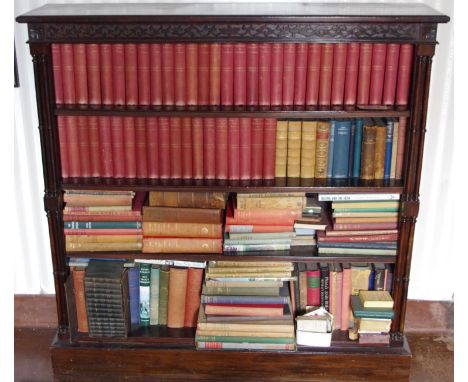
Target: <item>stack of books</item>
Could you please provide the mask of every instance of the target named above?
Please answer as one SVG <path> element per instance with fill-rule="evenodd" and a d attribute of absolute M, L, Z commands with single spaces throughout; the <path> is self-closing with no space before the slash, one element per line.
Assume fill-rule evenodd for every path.
<path fill-rule="evenodd" d="M 317 234 L 319 255 L 332 255 L 336 254 L 345 255 L 397 255 L 399 204 L 400 194 L 319 194 L 319 201 L 332 201 L 331 207 L 333 212 L 333 228 Z"/>
<path fill-rule="evenodd" d="M 195 340 L 198 349 L 240 349 L 295 350 L 294 316 L 289 291 L 289 285 L 285 282 L 293 279 L 292 273 L 293 267 L 292 263 L 282 262 L 278 263 L 268 262 L 243 262 L 211 261 L 208 267 L 202 292 L 201 303 Z"/>
<path fill-rule="evenodd" d="M 306 205 L 306 198 L 305 193 L 300 193 L 242 194 L 238 193 L 236 197 L 230 200 L 226 215 L 224 246 L 224 252 L 244 252 L 278 250 L 289 250 L 295 236 L 294 227 L 295 220 L 301 217 L 303 209 Z"/>
<path fill-rule="evenodd" d="M 223 232 L 222 226 L 223 214 L 226 204 L 227 194 L 218 192 L 149 192 L 149 206 L 143 207 L 143 252 L 152 253 L 221 253 Z"/>
<path fill-rule="evenodd" d="M 316 241 L 315 237 L 318 230 L 325 230 L 330 224 L 328 220 L 327 221 L 328 216 L 322 208 L 322 206 L 314 196 L 307 196 L 306 202 L 306 206 L 303 208 L 301 217 L 300 217 L 295 220 L 294 227 L 295 236 L 292 242 L 292 246 L 316 246 Z"/>
<path fill-rule="evenodd" d="M 387 291 L 360 291 L 358 296 L 351 296 L 351 303 L 353 314 L 355 318 L 355 326 L 357 329 L 360 344 L 370 344 L 374 345 L 383 344 L 389 344 L 390 340 L 389 332 L 394 314 L 393 308 L 394 304 L 392 297 Z"/>
<path fill-rule="evenodd" d="M 121 251 L 142 250 L 142 222 L 141 209 L 146 196 L 145 192 L 121 191 L 86 191 L 66 190 L 64 196 L 65 205 L 63 213 L 65 241 L 67 251 Z"/>

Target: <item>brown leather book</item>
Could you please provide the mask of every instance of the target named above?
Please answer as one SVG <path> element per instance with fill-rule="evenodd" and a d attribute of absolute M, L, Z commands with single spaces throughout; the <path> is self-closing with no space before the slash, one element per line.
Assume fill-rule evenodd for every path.
<path fill-rule="evenodd" d="M 386 140 L 386 126 L 379 123 L 376 127 L 375 153 L 374 154 L 374 179 L 383 179 L 384 175 L 385 150 Z"/>
<path fill-rule="evenodd" d="M 143 232 L 144 236 L 169 237 L 193 237 L 200 238 L 204 237 L 209 238 L 220 238 L 222 235 L 222 224 L 198 223 L 163 222 L 153 222 L 143 221 Z"/>
<path fill-rule="evenodd" d="M 179 328 L 184 327 L 185 309 L 185 304 L 187 284 L 187 280 L 188 270 L 185 268 L 171 268 L 169 275 L 168 309 L 167 326 L 171 328 Z"/>
<path fill-rule="evenodd" d="M 157 207 L 143 206 L 143 221 L 163 222 L 168 221 L 177 222 L 200 223 L 207 223 L 218 224 L 222 223 L 223 217 L 223 210 L 221 209 L 184 208 L 176 207 Z"/>
<path fill-rule="evenodd" d="M 315 172 L 316 141 L 317 121 L 303 121 L 302 126 L 301 149 L 301 163 L 300 178 L 314 178 Z"/>
<path fill-rule="evenodd" d="M 186 192 L 157 191 L 149 193 L 149 206 L 181 207 L 202 208 L 215 208 L 224 209 L 225 207 L 227 194 L 220 192 Z"/>
<path fill-rule="evenodd" d="M 72 272 L 73 288 L 74 292 L 76 309 L 77 317 L 77 321 L 78 331 L 83 333 L 88 332 L 88 326 L 86 306 L 84 288 L 84 284 L 85 268 L 79 267 L 73 267 Z"/>
<path fill-rule="evenodd" d="M 328 158 L 329 134 L 330 130 L 330 123 L 325 121 L 321 121 L 317 123 L 316 147 L 315 168 L 315 178 L 326 178 L 327 174 Z"/>
<path fill-rule="evenodd" d="M 203 277 L 203 269 L 197 268 L 189 268 L 187 276 L 187 284 L 185 302 L 184 327 L 196 327 L 197 323 L 198 313 L 200 305 L 200 297 L 202 285 Z"/>
<path fill-rule="evenodd" d="M 364 123 L 363 134 L 361 157 L 361 179 L 374 179 L 375 172 L 374 169 L 375 149 L 376 141 L 376 127 L 371 124 L 371 120 Z"/>
<path fill-rule="evenodd" d="M 301 137 L 302 121 L 289 121 L 288 125 L 287 162 L 287 178 L 296 178 L 300 177 L 301 155 Z"/>

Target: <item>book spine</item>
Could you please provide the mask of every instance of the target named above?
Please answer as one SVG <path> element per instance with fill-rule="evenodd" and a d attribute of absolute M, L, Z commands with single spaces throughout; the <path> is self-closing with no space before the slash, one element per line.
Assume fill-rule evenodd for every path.
<path fill-rule="evenodd" d="M 216 118 L 215 121 L 215 179 L 228 179 L 228 118 Z"/>
<path fill-rule="evenodd" d="M 240 179 L 251 179 L 252 169 L 252 118 L 240 118 L 240 141 L 239 152 L 240 160 L 239 167 Z"/>
<path fill-rule="evenodd" d="M 303 43 L 297 43 L 296 46 L 295 71 L 295 75 L 294 78 L 295 82 L 294 95 L 294 105 L 305 105 L 306 88 L 307 72 L 308 45 L 309 44 Z"/>
<path fill-rule="evenodd" d="M 271 106 L 278 106 L 282 104 L 282 95 L 283 73 L 283 57 L 284 49 L 282 43 L 272 43 L 271 54 L 271 67 L 270 90 L 271 88 L 270 102 Z"/>
<path fill-rule="evenodd" d="M 167 221 L 186 223 L 208 223 L 219 224 L 222 220 L 222 210 L 218 209 L 171 207 L 149 207 L 145 206 L 143 209 L 143 217 L 145 221 L 158 222 L 169 222 Z"/>
<path fill-rule="evenodd" d="M 147 238 L 143 237 L 143 253 L 222 253 L 222 239 L 202 238 Z"/>
<path fill-rule="evenodd" d="M 336 129 L 337 121 L 333 120 L 330 123 L 329 148 L 328 146 L 328 150 L 327 169 L 327 178 L 332 178 L 333 174 L 333 170 L 334 150 L 335 141 Z"/>
<path fill-rule="evenodd" d="M 342 278 L 342 286 L 343 284 L 342 290 L 341 305 L 342 303 L 341 312 L 341 330 L 347 330 L 349 326 L 350 301 L 351 291 L 351 268 L 344 268 Z"/>
<path fill-rule="evenodd" d="M 288 141 L 288 121 L 277 121 L 276 131 L 275 166 L 275 177 L 280 178 L 285 178 L 287 174 L 287 153 L 288 149 L 287 145 Z"/>
<path fill-rule="evenodd" d="M 198 88 L 199 84 L 198 79 L 198 43 L 187 43 L 186 48 L 186 103 L 190 106 L 198 104 Z"/>
<path fill-rule="evenodd" d="M 335 298 L 335 328 L 337 329 L 341 329 L 342 315 L 342 304 L 343 282 L 343 272 L 339 270 L 337 270 L 336 275 L 336 286 L 334 300 Z"/>
<path fill-rule="evenodd" d="M 150 105 L 151 98 L 150 91 L 151 78 L 150 73 L 150 45 L 146 43 L 137 44 L 137 74 L 138 84 L 137 88 L 138 92 L 138 105 Z"/>
<path fill-rule="evenodd" d="M 174 46 L 174 104 L 177 106 L 185 106 L 186 102 L 186 44 L 180 43 L 175 43 Z"/>
<path fill-rule="evenodd" d="M 124 173 L 124 177 L 129 178 L 136 178 L 136 147 L 135 126 L 134 117 L 123 117 L 123 134 L 124 156 L 124 166 L 125 168 Z"/>
<path fill-rule="evenodd" d="M 150 105 L 162 105 L 162 95 L 163 91 L 162 86 L 162 57 L 161 44 L 153 43 L 150 46 Z"/>
<path fill-rule="evenodd" d="M 336 125 L 335 137 L 335 141 L 332 170 L 333 168 L 332 177 L 335 178 L 347 178 L 349 170 L 349 150 L 351 135 L 351 123 L 347 121 L 345 122 L 338 122 Z"/>
<path fill-rule="evenodd" d="M 325 242 L 336 243 L 343 243 L 348 242 L 346 243 L 359 242 L 373 242 L 392 241 L 396 241 L 398 238 L 398 234 L 376 234 L 374 235 L 352 236 L 343 236 L 319 237 L 318 242 L 321 243 Z"/>
<path fill-rule="evenodd" d="M 251 148 L 251 179 L 262 179 L 263 173 L 263 153 L 264 131 L 264 118 L 252 118 L 252 133 L 251 137 L 252 141 Z"/>
<path fill-rule="evenodd" d="M 160 268 L 151 267 L 150 284 L 150 325 L 158 325 L 160 320 L 159 319 L 159 312 L 160 290 Z"/>
<path fill-rule="evenodd" d="M 159 142 L 158 135 L 158 117 L 145 117 L 146 125 L 146 138 L 147 160 L 147 167 L 148 177 L 154 179 L 159 177 L 159 165 L 158 142 Z"/>
<path fill-rule="evenodd" d="M 146 118 L 142 117 L 135 117 L 135 136 L 136 176 L 138 178 L 148 178 L 147 153 L 147 149 Z"/>
<path fill-rule="evenodd" d="M 99 48 L 100 58 L 100 64 L 101 96 L 102 104 L 107 105 L 113 105 L 113 79 L 112 56 L 112 44 L 98 44 Z"/>
<path fill-rule="evenodd" d="M 85 275 L 85 271 L 81 270 L 73 269 L 72 272 L 73 289 L 74 291 L 77 319 L 77 330 L 80 332 L 85 333 L 89 331 L 88 324 L 88 320 L 86 307 L 85 288 L 84 279 Z"/>
<path fill-rule="evenodd" d="M 398 140 L 396 164 L 395 175 L 395 179 L 402 179 L 402 173 L 404 158 L 405 143 L 406 139 L 406 135 L 407 117 L 400 117 L 398 125 Z"/>
<path fill-rule="evenodd" d="M 369 105 L 369 99 L 370 79 L 371 71 L 372 55 L 373 45 L 369 43 L 361 43 L 360 47 L 359 68 L 358 80 L 357 99 L 357 105 Z"/>
<path fill-rule="evenodd" d="M 100 172 L 101 176 L 106 177 L 110 177 L 114 176 L 113 163 L 112 135 L 112 133 L 110 122 L 110 118 L 103 116 L 99 116 L 97 121 L 98 123 L 99 145 L 99 160 Z"/>
<path fill-rule="evenodd" d="M 317 121 L 303 121 L 302 125 L 301 144 L 301 157 L 300 164 L 301 162 L 300 178 L 314 178 L 315 174 L 315 167 L 316 145 L 316 139 Z"/>
<path fill-rule="evenodd" d="M 400 52 L 398 68 L 398 77 L 396 93 L 396 104 L 402 106 L 408 105 L 408 101 L 410 86 L 411 72 L 413 56 L 413 44 L 402 44 L 400 47 Z"/>
<path fill-rule="evenodd" d="M 385 150 L 386 142 L 387 130 L 385 126 L 377 126 L 376 131 L 375 149 L 374 160 L 374 179 L 384 179 L 384 172 Z"/>
<path fill-rule="evenodd" d="M 180 179 L 182 174 L 182 136 L 181 117 L 172 117 L 169 119 L 170 125 L 170 129 L 169 133 L 170 137 L 170 178 L 175 179 Z"/>
<path fill-rule="evenodd" d="M 355 119 L 351 121 L 350 138 L 348 149 L 348 173 L 347 177 L 352 178 L 353 174 L 353 162 L 354 148 L 355 138 L 354 140 L 356 125 L 356 121 Z"/>
<path fill-rule="evenodd" d="M 344 100 L 344 105 L 355 105 L 356 103 L 357 86 L 359 66 L 359 61 L 360 43 L 350 43 L 348 46 L 346 69 L 345 81 Z"/>
<path fill-rule="evenodd" d="M 233 89 L 234 73 L 234 47 L 232 43 L 225 43 L 221 45 L 221 76 L 220 80 L 221 92 L 221 105 L 225 106 L 229 106 L 233 105 L 234 87 Z"/>
<path fill-rule="evenodd" d="M 220 105 L 220 91 L 221 64 L 221 44 L 217 43 L 212 43 L 209 45 L 210 53 L 210 61 L 209 70 L 210 78 L 209 82 L 210 86 L 209 97 L 209 105 L 215 106 Z"/>
<path fill-rule="evenodd" d="M 306 87 L 306 105 L 317 105 L 318 103 L 319 96 L 320 78 L 320 74 L 322 47 L 323 44 L 315 43 L 309 43 L 308 46 L 307 74 Z"/>
<path fill-rule="evenodd" d="M 319 105 L 330 105 L 331 97 L 332 80 L 333 68 L 333 61 L 334 51 L 333 44 L 327 43 L 323 45 L 322 49 L 321 62 L 320 78 L 319 95 Z"/>
<path fill-rule="evenodd" d="M 167 326 L 170 328 L 179 328 L 184 327 L 185 310 L 188 269 L 171 268 L 169 278 L 168 307 L 168 311 Z"/>
<path fill-rule="evenodd" d="M 60 165 L 62 178 L 68 178 L 70 175 L 70 171 L 68 153 L 69 155 L 67 132 L 67 117 L 63 116 L 57 116 L 58 133 L 59 137 L 60 157 Z"/>
<path fill-rule="evenodd" d="M 204 151 L 203 140 L 203 135 L 204 131 L 203 126 L 203 119 L 198 117 L 192 118 L 192 141 L 193 159 L 192 157 L 193 165 L 193 179 L 203 179 L 204 175 L 204 160 L 203 155 Z"/>
<path fill-rule="evenodd" d="M 263 179 L 274 179 L 275 175 L 275 159 L 276 129 L 276 118 L 265 118 L 264 121 L 263 147 Z"/>
<path fill-rule="evenodd" d="M 175 75 L 174 71 L 175 67 L 174 56 L 174 44 L 168 43 L 163 43 L 161 47 L 161 63 L 162 67 L 161 71 L 162 87 L 162 104 L 166 106 L 171 106 L 175 104 Z"/>
<path fill-rule="evenodd" d="M 270 106 L 271 86 L 271 82 L 272 44 L 270 43 L 259 43 L 259 57 L 258 90 L 258 104 L 262 106 Z"/>
<path fill-rule="evenodd" d="M 89 130 L 86 116 L 77 116 L 77 121 L 79 149 L 80 169 L 81 173 L 80 176 L 85 177 L 91 177 L 90 151 L 90 147 Z"/>
<path fill-rule="evenodd" d="M 200 305 L 200 296 L 202 287 L 203 277 L 203 269 L 188 268 L 187 277 L 187 284 L 185 302 L 184 323 L 184 327 L 196 327 L 197 325 L 198 313 Z"/>
<path fill-rule="evenodd" d="M 353 159 L 353 163 L 352 170 L 353 168 L 352 176 L 356 178 L 360 177 L 361 163 L 361 151 L 363 132 L 363 119 L 359 118 L 355 120 L 355 129 L 354 142 Z"/>
<path fill-rule="evenodd" d="M 393 135 L 393 121 L 391 120 L 387 120 L 386 131 L 385 149 L 384 164 L 384 170 L 383 179 L 390 179 L 391 165 L 392 157 Z"/>
<path fill-rule="evenodd" d="M 235 180 L 240 179 L 240 122 L 239 118 L 228 118 L 228 143 L 229 141 L 228 150 L 228 179 Z"/>
<path fill-rule="evenodd" d="M 169 281 L 170 270 L 160 269 L 159 292 L 159 307 L 158 311 L 159 323 L 161 325 L 167 325 L 168 303 Z"/>
<path fill-rule="evenodd" d="M 365 125 L 363 128 L 362 149 L 361 154 L 361 162 L 360 175 L 362 179 L 374 179 L 374 162 L 375 156 L 376 134 L 376 130 L 375 126 L 369 126 Z"/>
<path fill-rule="evenodd" d="M 317 126 L 316 147 L 316 158 L 315 177 L 318 178 L 323 179 L 327 177 L 328 153 L 329 149 L 329 145 L 330 125 L 328 122 L 319 122 Z"/>
<path fill-rule="evenodd" d="M 61 50 L 62 44 L 51 44 L 52 61 L 52 65 L 54 81 L 54 87 L 55 101 L 58 105 L 64 103 L 63 92 L 62 61 L 61 54 L 62 56 Z"/>
<path fill-rule="evenodd" d="M 296 61 L 296 43 L 284 43 L 283 60 L 283 67 L 282 104 L 288 106 L 294 104 L 295 73 Z"/>
<path fill-rule="evenodd" d="M 382 104 L 387 105 L 393 105 L 395 101 L 396 85 L 397 85 L 398 67 L 400 45 L 391 43 L 387 45 L 387 51 L 385 67 L 385 77 L 382 100 Z"/>
<path fill-rule="evenodd" d="M 76 103 L 81 104 L 88 104 L 88 91 L 87 76 L 86 53 L 86 44 L 73 44 L 74 73 L 75 79 Z"/>
<path fill-rule="evenodd" d="M 87 229 L 89 228 L 81 229 L 72 229 L 64 228 L 65 235 L 142 235 L 142 229 L 130 228 L 99 228 Z"/>
<path fill-rule="evenodd" d="M 138 60 L 137 55 L 137 44 L 124 44 L 125 68 L 125 95 L 126 105 L 138 105 L 138 77 L 137 64 Z"/>
<path fill-rule="evenodd" d="M 86 54 L 87 76 L 87 83 L 89 94 L 89 104 L 101 104 L 101 90 L 100 67 L 100 52 L 98 44 L 86 44 Z"/>
<path fill-rule="evenodd" d="M 382 103 L 382 97 L 384 81 L 386 56 L 387 44 L 382 43 L 378 43 L 373 46 L 371 66 L 371 73 L 369 95 L 369 103 L 372 105 L 378 105 Z"/>
<path fill-rule="evenodd" d="M 395 179 L 396 171 L 396 167 L 397 151 L 399 135 L 399 124 L 397 120 L 393 120 L 393 138 L 391 152 L 391 160 L 390 177 L 391 179 Z"/>
<path fill-rule="evenodd" d="M 75 104 L 76 102 L 74 65 L 73 48 L 73 44 L 61 44 L 61 56 L 62 70 L 63 92 L 63 102 L 66 104 Z"/>
<path fill-rule="evenodd" d="M 261 196 L 254 198 L 255 197 L 241 198 L 238 194 L 237 199 L 237 210 L 256 209 L 302 209 L 305 205 L 305 196 L 281 197 L 283 196 L 275 197 L 270 197 L 266 198 Z"/>
<path fill-rule="evenodd" d="M 183 117 L 182 120 L 181 131 L 182 135 L 181 140 L 181 147 L 182 163 L 182 167 L 181 174 L 183 179 L 193 179 L 193 159 L 192 132 L 192 121 L 190 117 Z"/>
<path fill-rule="evenodd" d="M 380 230 L 397 229 L 398 224 L 390 222 L 384 222 L 382 223 L 342 223 L 334 224 L 333 227 L 334 230 L 346 231 L 347 230 Z"/>
<path fill-rule="evenodd" d="M 87 119 L 89 139 L 90 161 L 90 177 L 101 177 L 100 166 L 100 149 L 99 134 L 98 117 L 94 116 L 88 116 Z"/>
<path fill-rule="evenodd" d="M 216 137 L 215 118 L 203 118 L 203 158 L 204 171 L 203 171 L 205 179 L 215 179 L 216 175 L 216 150 L 215 152 Z"/>
<path fill-rule="evenodd" d="M 159 117 L 158 122 L 158 134 L 159 142 L 158 140 L 159 156 L 159 177 L 163 179 L 168 179 L 171 175 L 171 152 L 169 118 L 167 117 Z"/>
<path fill-rule="evenodd" d="M 210 48 L 209 44 L 205 43 L 200 43 L 198 46 L 198 105 L 205 106 L 209 104 L 210 86 Z"/>
<path fill-rule="evenodd" d="M 301 148 L 301 143 L 302 121 L 288 121 L 288 140 L 287 147 L 288 145 L 287 156 L 287 178 L 296 178 L 300 177 L 300 170 Z"/>
<path fill-rule="evenodd" d="M 139 292 L 139 278 L 140 280 L 139 271 L 139 267 L 133 267 L 128 269 L 128 284 L 129 296 L 130 316 L 130 320 L 132 324 L 140 324 L 139 303 L 140 299 Z"/>
<path fill-rule="evenodd" d="M 259 43 L 247 43 L 246 68 L 246 75 L 247 79 L 246 104 L 249 105 L 258 105 L 258 83 L 259 61 Z"/>
<path fill-rule="evenodd" d="M 338 43 L 334 45 L 333 62 L 332 82 L 331 97 L 331 105 L 342 105 L 344 98 L 344 91 L 347 61 L 347 53 L 349 44 L 345 43 Z"/>
<path fill-rule="evenodd" d="M 112 241 L 108 242 L 97 242 L 93 241 L 85 242 L 72 242 L 68 240 L 73 236 L 68 236 L 64 239 L 66 239 L 65 248 L 67 252 L 75 252 L 73 251 L 82 252 L 98 252 L 102 251 L 106 252 L 111 251 L 142 251 L 141 237 L 138 241 L 133 235 L 128 235 L 134 238 L 132 241 L 126 242 L 117 241 L 115 242 Z M 111 238 L 114 234 L 107 235 Z"/>
<path fill-rule="evenodd" d="M 151 265 L 146 263 L 140 263 L 139 268 L 139 306 L 140 322 L 140 326 L 146 327 L 150 325 L 150 297 L 151 275 Z"/>
<path fill-rule="evenodd" d="M 112 73 L 113 95 L 113 105 L 125 105 L 125 70 L 124 65 L 125 61 L 124 46 L 123 44 L 111 44 L 112 58 Z"/>
<path fill-rule="evenodd" d="M 234 97 L 233 101 L 234 105 L 246 105 L 246 91 L 247 87 L 246 66 L 246 58 L 247 60 L 246 51 L 246 43 L 235 43 L 234 46 L 234 72 L 233 85 Z"/>
<path fill-rule="evenodd" d="M 279 225 L 293 225 L 295 220 L 300 218 L 302 211 L 298 209 L 294 210 L 276 210 L 272 209 L 240 210 L 236 209 L 234 212 L 234 216 L 226 216 L 226 224 L 260 224 L 269 225 L 273 222 Z"/>
<path fill-rule="evenodd" d="M 307 305 L 314 306 L 320 306 L 320 270 L 306 272 L 307 282 Z"/>
<path fill-rule="evenodd" d="M 77 116 L 65 116 L 65 123 L 67 132 L 66 136 L 67 136 L 68 155 L 69 163 L 69 177 L 78 177 L 82 176 L 80 161 L 79 128 L 78 130 Z"/>

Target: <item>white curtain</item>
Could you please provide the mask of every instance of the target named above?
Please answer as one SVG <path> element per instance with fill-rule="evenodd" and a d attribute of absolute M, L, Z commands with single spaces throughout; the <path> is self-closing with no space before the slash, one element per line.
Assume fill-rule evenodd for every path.
<path fill-rule="evenodd" d="M 453 145 L 453 1 L 433 0 L 424 1 L 386 1 L 394 3 L 424 3 L 451 17 L 451 23 L 439 25 L 437 40 L 441 44 L 437 47 L 433 65 L 423 171 L 420 193 L 421 206 L 415 235 L 409 298 L 432 300 L 450 300 L 453 296 L 454 287 L 452 273 L 445 271 L 447 264 L 451 264 L 454 259 L 452 243 L 452 205 L 450 196 L 450 186 Z M 20 81 L 21 87 L 15 90 L 15 189 L 16 199 L 15 203 L 17 231 L 16 239 L 18 251 L 15 255 L 15 293 L 20 294 L 54 293 L 54 289 L 47 223 L 42 201 L 44 186 L 42 176 L 41 159 L 32 64 L 27 44 L 27 25 L 15 23 L 14 29 Z M 15 0 L 15 17 L 46 3 L 63 3 L 63 1 L 29 0 Z M 119 3 L 119 1 L 110 1 L 100 0 L 91 2 Z M 125 0 L 126 3 L 155 2 Z M 255 2 L 276 2 L 271 0 L 256 0 Z M 83 2 L 78 0 L 67 3 L 78 3 Z M 253 2 L 248 0 L 230 2 Z M 360 1 L 364 3 L 377 1 Z"/>

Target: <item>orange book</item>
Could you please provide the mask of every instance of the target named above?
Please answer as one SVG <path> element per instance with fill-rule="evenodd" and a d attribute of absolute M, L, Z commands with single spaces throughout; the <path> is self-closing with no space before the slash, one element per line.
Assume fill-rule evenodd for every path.
<path fill-rule="evenodd" d="M 200 305 L 200 297 L 203 279 L 203 269 L 197 268 L 188 268 L 187 283 L 185 302 L 185 306 L 184 327 L 196 327 L 197 323 L 198 313 Z"/>
<path fill-rule="evenodd" d="M 72 275 L 73 287 L 75 298 L 75 302 L 77 317 L 77 330 L 80 332 L 88 332 L 88 327 L 86 305 L 85 299 L 84 284 L 84 280 L 85 272 L 84 268 L 80 268 L 74 267 L 72 270 Z"/>
<path fill-rule="evenodd" d="M 188 270 L 185 268 L 171 268 L 169 274 L 168 308 L 167 326 L 170 328 L 179 328 L 184 327 L 185 309 L 187 282 Z"/>

